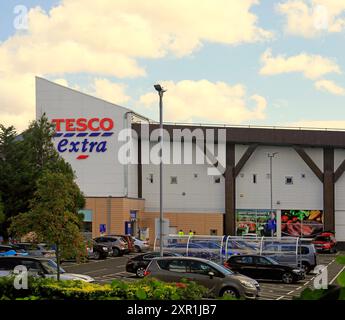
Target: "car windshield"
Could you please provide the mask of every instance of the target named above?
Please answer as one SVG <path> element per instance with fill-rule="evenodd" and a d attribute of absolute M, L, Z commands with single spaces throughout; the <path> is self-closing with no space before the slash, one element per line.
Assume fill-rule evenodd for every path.
<path fill-rule="evenodd" d="M 57 274 L 57 272 L 58 268 L 56 263 L 54 261 L 50 260 L 42 260 L 42 264 L 44 268 L 48 274 Z M 64 269 L 60 267 L 60 274 L 65 273 L 65 271 Z"/>
<path fill-rule="evenodd" d="M 214 268 L 220 272 L 225 275 L 231 275 L 235 273 L 230 270 L 212 261 L 208 261 L 209 266 L 210 265 Z"/>

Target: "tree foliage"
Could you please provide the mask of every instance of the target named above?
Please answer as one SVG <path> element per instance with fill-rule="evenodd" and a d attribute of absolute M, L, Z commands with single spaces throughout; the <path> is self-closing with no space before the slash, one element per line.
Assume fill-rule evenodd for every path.
<path fill-rule="evenodd" d="M 45 115 L 38 120 L 32 122 L 29 126 L 21 135 L 18 135 L 14 127 L 5 127 L 0 124 L 0 194 L 2 194 L 4 220 L 2 224 L 0 221 L 0 234 L 7 236 L 7 231 L 10 222 L 10 218 L 15 216 L 22 212 L 29 212 L 30 202 L 33 198 L 37 188 L 37 182 L 45 171 L 62 174 L 72 181 L 74 180 L 75 176 L 71 166 L 60 157 L 53 144 L 52 138 L 54 134 L 54 128 Z M 75 202 L 75 207 L 82 208 L 84 205 L 84 198 L 80 191 Z"/>
<path fill-rule="evenodd" d="M 34 232 L 38 241 L 42 241 L 55 245 L 58 266 L 62 257 L 67 253 L 74 252 L 75 256 L 80 257 L 84 255 L 83 240 L 80 230 L 82 220 L 78 212 L 78 203 L 80 195 L 79 189 L 75 182 L 62 173 L 58 173 L 45 170 L 37 182 L 37 189 L 34 194 L 34 198 L 30 202 L 29 211 L 19 214 L 11 219 L 11 223 L 10 232 L 18 236 L 22 236 L 30 232 Z"/>

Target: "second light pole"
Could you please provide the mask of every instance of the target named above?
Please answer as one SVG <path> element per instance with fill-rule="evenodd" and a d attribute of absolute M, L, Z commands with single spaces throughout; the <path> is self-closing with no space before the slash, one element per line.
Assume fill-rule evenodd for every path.
<path fill-rule="evenodd" d="M 273 179 L 272 174 L 273 176 L 272 164 L 273 158 L 279 153 L 277 152 L 272 152 L 274 153 L 269 153 L 267 154 L 270 160 L 270 205 L 271 219 L 273 219 Z M 274 230 L 272 228 L 271 233 L 272 238 L 274 234 Z"/>
<path fill-rule="evenodd" d="M 153 86 L 158 93 L 159 95 L 159 109 L 160 115 L 159 119 L 160 125 L 160 133 L 159 137 L 160 141 L 160 215 L 159 226 L 160 230 L 159 234 L 160 244 L 160 256 L 163 257 L 163 156 L 163 103 L 163 98 L 164 92 L 166 92 L 166 90 L 164 90 L 160 84 L 157 84 Z"/>

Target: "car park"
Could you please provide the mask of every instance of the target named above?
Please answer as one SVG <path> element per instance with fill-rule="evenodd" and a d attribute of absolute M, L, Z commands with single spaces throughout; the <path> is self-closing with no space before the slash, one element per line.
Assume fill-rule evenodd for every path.
<path fill-rule="evenodd" d="M 312 242 L 314 244 L 315 248 L 318 253 L 336 253 L 336 245 L 337 243 L 333 232 L 323 232 L 322 233 L 315 237 Z"/>
<path fill-rule="evenodd" d="M 127 252 L 128 252 L 128 245 L 126 241 L 121 237 L 117 236 L 102 236 L 94 239 L 95 242 L 111 248 L 111 254 L 116 257 L 117 256 L 121 256 Z"/>
<path fill-rule="evenodd" d="M 0 257 L 0 277 L 8 276 L 12 275 L 15 268 L 20 265 L 27 267 L 28 275 L 36 277 L 51 278 L 57 279 L 57 273 L 58 269 L 57 265 L 53 260 L 44 258 L 24 257 L 14 256 L 9 257 Z M 80 274 L 68 273 L 60 267 L 60 280 L 78 280 L 86 282 L 94 282 L 93 278 L 89 276 Z"/>
<path fill-rule="evenodd" d="M 228 259 L 224 264 L 224 266 L 235 272 L 242 274 L 257 280 L 278 280 L 288 284 L 296 282 L 305 278 L 305 274 L 304 270 L 280 264 L 272 258 L 256 255 L 241 255 L 239 256 L 233 256 Z"/>
<path fill-rule="evenodd" d="M 204 286 L 209 289 L 209 292 L 216 296 L 223 296 L 226 294 L 237 298 L 256 299 L 259 294 L 260 287 L 257 281 L 228 269 L 211 261 L 205 259 L 190 257 L 163 257 L 159 258 L 156 258 L 151 261 L 145 272 L 145 276 L 156 278 L 159 280 L 167 282 L 179 282 L 183 277 Z"/>
<path fill-rule="evenodd" d="M 150 253 L 141 254 L 129 259 L 127 262 L 126 267 L 126 271 L 130 273 L 134 273 L 138 276 L 136 277 L 142 278 L 144 277 L 144 273 L 151 260 L 160 256 L 160 252 L 148 252 Z M 177 253 L 169 252 L 164 252 L 163 255 L 164 257 L 179 256 L 181 256 Z"/>
<path fill-rule="evenodd" d="M 91 241 L 88 247 L 87 248 L 87 253 L 88 259 L 93 259 L 97 260 L 106 259 L 108 256 L 110 250 L 111 253 L 111 247 L 95 242 L 97 241 L 92 240 Z"/>

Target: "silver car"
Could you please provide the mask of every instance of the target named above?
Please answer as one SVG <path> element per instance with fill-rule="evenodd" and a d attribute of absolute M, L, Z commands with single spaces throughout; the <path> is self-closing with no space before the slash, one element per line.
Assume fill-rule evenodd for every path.
<path fill-rule="evenodd" d="M 12 256 L 10 257 L 0 257 L 0 277 L 4 277 L 13 275 L 14 267 L 21 266 L 25 266 L 27 270 L 29 276 L 37 277 L 50 278 L 57 279 L 57 264 L 53 260 L 42 258 L 24 257 Z M 94 282 L 93 278 L 87 275 L 68 273 L 60 267 L 60 280 L 78 280 L 86 282 Z"/>
<path fill-rule="evenodd" d="M 296 251 L 296 247 L 288 244 L 269 244 L 265 246 L 263 254 L 268 256 L 272 258 L 281 264 L 294 267 L 298 267 L 302 268 L 305 272 L 307 274 L 315 268 L 317 264 L 317 258 L 316 251 L 314 245 L 303 240 L 302 244 L 298 248 L 298 254 L 293 252 Z"/>
<path fill-rule="evenodd" d="M 118 257 L 116 256 L 121 256 L 127 252 L 128 250 L 128 245 L 127 243 L 122 237 L 118 236 L 102 236 L 93 239 L 96 243 L 101 244 L 108 247 L 112 253 L 113 256 Z"/>
<path fill-rule="evenodd" d="M 44 243 L 37 243 L 39 244 L 31 243 L 18 243 L 11 246 L 16 250 L 20 251 L 21 250 L 28 253 L 29 256 L 34 257 L 42 257 L 54 259 L 56 258 L 56 254 L 55 251 L 51 247 Z"/>
<path fill-rule="evenodd" d="M 195 282 L 209 289 L 209 292 L 217 296 L 223 296 L 225 293 L 237 298 L 256 299 L 259 295 L 260 288 L 257 281 L 250 278 L 231 271 L 211 261 L 200 258 L 188 257 L 163 257 L 153 259 L 145 271 L 145 275 L 151 277 L 167 282 L 177 282 L 184 278 Z"/>

